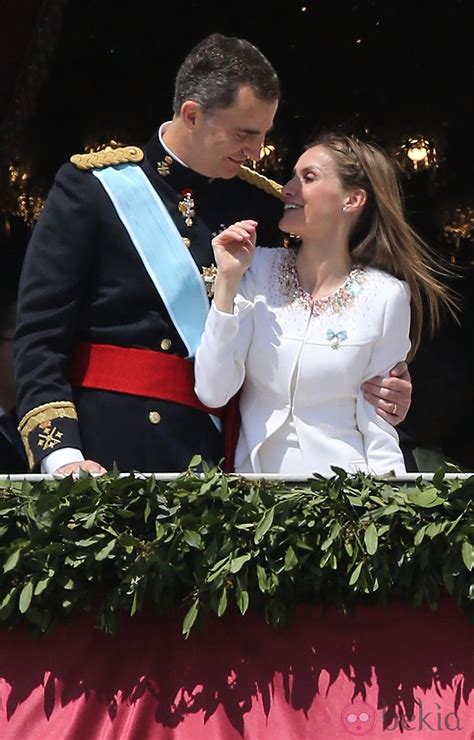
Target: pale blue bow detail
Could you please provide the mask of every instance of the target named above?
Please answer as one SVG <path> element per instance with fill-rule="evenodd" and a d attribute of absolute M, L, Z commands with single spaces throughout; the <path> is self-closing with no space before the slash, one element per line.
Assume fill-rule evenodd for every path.
<path fill-rule="evenodd" d="M 328 329 L 326 336 L 329 342 L 331 342 L 331 347 L 334 349 L 338 349 L 343 341 L 347 340 L 347 334 L 345 330 L 342 330 L 338 332 L 334 332 L 332 329 Z"/>

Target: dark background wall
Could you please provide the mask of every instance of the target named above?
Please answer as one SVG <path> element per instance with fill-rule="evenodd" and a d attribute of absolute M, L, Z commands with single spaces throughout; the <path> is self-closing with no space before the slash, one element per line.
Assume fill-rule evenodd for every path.
<path fill-rule="evenodd" d="M 270 140 L 277 152 L 263 164 L 268 174 L 283 182 L 306 139 L 321 128 L 339 126 L 373 139 L 387 148 L 400 165 L 408 217 L 440 254 L 449 257 L 462 277 L 456 283 L 464 301 L 460 328 L 448 320 L 434 341 L 425 340 L 411 367 L 414 381 L 414 403 L 405 427 L 418 444 L 439 448 L 466 469 L 474 469 L 474 438 L 470 422 L 474 408 L 472 329 L 473 325 L 472 284 L 474 220 L 473 151 L 474 75 L 471 12 L 469 0 L 439 0 L 437 9 L 432 2 L 365 0 L 346 2 L 339 0 L 263 1 L 233 0 L 223 3 L 178 0 L 166 4 L 166 17 L 159 13 L 164 4 L 125 0 L 119 3 L 63 0 L 2 0 L 0 10 L 0 265 L 15 280 L 28 237 L 58 166 L 75 152 L 114 140 L 141 144 L 160 122 L 170 117 L 174 74 L 190 46 L 214 30 L 251 39 L 272 60 L 282 80 L 283 99 Z M 401 147 L 409 137 L 424 136 L 437 152 L 425 169 L 414 172 Z"/>

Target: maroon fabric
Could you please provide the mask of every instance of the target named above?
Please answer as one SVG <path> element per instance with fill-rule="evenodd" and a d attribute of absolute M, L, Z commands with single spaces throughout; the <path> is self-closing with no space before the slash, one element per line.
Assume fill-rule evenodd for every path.
<path fill-rule="evenodd" d="M 186 640 L 181 636 L 182 613 L 157 620 L 150 610 L 125 620 L 113 639 L 93 627 L 91 617 L 83 616 L 41 638 L 33 638 L 27 628 L 0 629 L 0 737 L 4 740 L 191 740 L 261 740 L 347 740 L 362 736 L 376 740 L 407 737 L 425 740 L 470 740 L 474 731 L 474 642 L 472 626 L 453 602 L 447 600 L 436 613 L 396 603 L 388 609 L 363 607 L 352 616 L 314 606 L 298 606 L 289 629 L 273 629 L 257 616 L 232 613 L 222 618 L 211 617 Z M 402 710 L 414 718 L 402 732 L 391 719 Z M 383 729 L 384 714 L 388 727 Z"/>

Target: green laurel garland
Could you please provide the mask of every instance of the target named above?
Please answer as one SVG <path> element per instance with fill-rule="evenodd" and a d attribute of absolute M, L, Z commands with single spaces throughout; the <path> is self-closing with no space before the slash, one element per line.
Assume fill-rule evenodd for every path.
<path fill-rule="evenodd" d="M 196 458 L 185 473 L 169 483 L 140 475 L 68 478 L 54 481 L 0 483 L 0 620 L 11 626 L 26 620 L 40 632 L 84 610 L 93 610 L 102 629 L 113 634 L 124 614 L 132 615 L 150 603 L 160 615 L 175 607 L 183 612 L 183 632 L 186 636 L 209 610 L 220 616 L 234 604 L 244 615 L 249 608 L 262 612 L 268 622 L 276 626 L 286 623 L 295 603 L 324 603 L 348 611 L 362 603 L 385 604 L 402 599 L 416 607 L 427 603 L 433 610 L 447 593 L 474 619 L 474 477 L 447 480 L 441 468 L 430 482 L 421 480 L 405 485 L 361 474 L 351 478 L 335 467 L 332 479 L 316 478 L 302 485 L 262 480 L 247 480 L 204 465 Z"/>

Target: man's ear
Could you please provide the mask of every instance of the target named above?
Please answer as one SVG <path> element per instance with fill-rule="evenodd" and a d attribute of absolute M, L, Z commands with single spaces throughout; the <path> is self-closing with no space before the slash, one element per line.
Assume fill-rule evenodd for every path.
<path fill-rule="evenodd" d="M 180 112 L 180 116 L 187 129 L 193 129 L 196 123 L 200 109 L 199 104 L 191 100 L 187 100 L 182 104 Z"/>
<path fill-rule="evenodd" d="M 354 190 L 349 194 L 347 196 L 344 201 L 344 210 L 353 212 L 361 210 L 365 204 L 367 200 L 367 194 L 365 190 L 361 188 Z"/>

